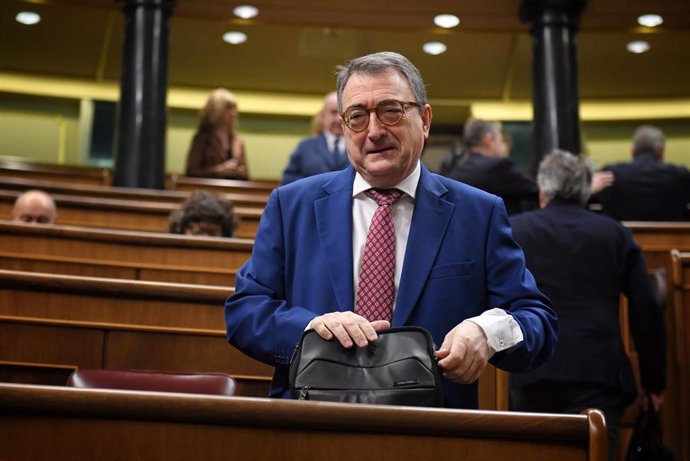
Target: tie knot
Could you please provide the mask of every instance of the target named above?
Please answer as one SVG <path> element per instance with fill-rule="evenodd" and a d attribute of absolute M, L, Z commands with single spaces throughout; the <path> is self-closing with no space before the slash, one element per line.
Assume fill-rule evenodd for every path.
<path fill-rule="evenodd" d="M 397 189 L 370 189 L 366 191 L 366 194 L 375 200 L 379 206 L 383 205 L 387 205 L 389 206 L 396 202 L 402 195 L 401 191 Z"/>

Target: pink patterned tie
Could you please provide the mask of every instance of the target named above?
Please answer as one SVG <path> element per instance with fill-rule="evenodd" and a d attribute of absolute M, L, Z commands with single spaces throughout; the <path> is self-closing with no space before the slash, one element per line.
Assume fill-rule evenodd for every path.
<path fill-rule="evenodd" d="M 365 192 L 377 202 L 379 206 L 373 216 L 368 232 L 364 251 L 360 267 L 359 283 L 355 308 L 355 312 L 371 321 L 378 320 L 391 320 L 394 295 L 395 251 L 395 229 L 392 217 L 392 204 L 401 197 L 402 192 L 396 189 L 371 189 Z"/>

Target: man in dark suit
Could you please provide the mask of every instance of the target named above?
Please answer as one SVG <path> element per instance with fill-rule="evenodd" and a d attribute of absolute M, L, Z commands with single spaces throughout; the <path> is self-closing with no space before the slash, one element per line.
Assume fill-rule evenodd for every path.
<path fill-rule="evenodd" d="M 622 221 L 682 221 L 688 219 L 688 204 L 690 200 L 690 172 L 684 167 L 663 163 L 665 144 L 665 137 L 661 130 L 652 126 L 644 125 L 637 128 L 633 137 L 632 162 L 614 164 L 605 166 L 602 170 L 613 172 L 615 179 L 614 184 L 600 194 L 603 213 Z"/>
<path fill-rule="evenodd" d="M 444 160 L 440 173 L 446 176 L 497 195 L 503 199 L 509 215 L 536 208 L 537 204 L 538 187 L 534 180 L 519 171 L 508 155 L 508 147 L 503 134 L 501 124 L 497 122 L 474 119 L 469 119 L 464 126 L 463 135 L 463 142 L 464 148 L 457 149 Z"/>
<path fill-rule="evenodd" d="M 287 184 L 302 178 L 330 171 L 335 171 L 343 169 L 349 164 L 345 150 L 345 145 L 340 117 L 337 108 L 337 96 L 334 91 L 325 96 L 323 109 L 318 116 L 322 130 L 318 135 L 307 138 L 301 141 L 290 156 L 289 162 L 283 173 L 281 185 Z"/>
<path fill-rule="evenodd" d="M 615 454 L 620 417 L 625 408 L 637 395 L 637 388 L 631 365 L 623 346 L 619 324 L 619 305 L 621 292 L 628 297 L 629 327 L 639 356 L 641 385 L 648 392 L 657 408 L 661 405 L 665 381 L 665 328 L 663 311 L 656 300 L 640 248 L 633 240 L 629 230 L 613 219 L 585 210 L 592 179 L 592 171 L 584 158 L 560 150 L 542 160 L 538 176 L 541 209 L 511 217 L 513 235 L 525 251 L 527 266 L 533 273 L 541 290 L 552 300 L 559 317 L 559 341 L 554 358 L 534 370 L 510 375 L 510 406 L 512 410 L 565 413 L 577 413 L 589 407 L 601 409 L 605 413 L 609 437 L 610 456 Z"/>
<path fill-rule="evenodd" d="M 383 52 L 355 59 L 340 69 L 337 81 L 339 110 L 343 120 L 351 167 L 307 178 L 274 190 L 267 204 L 258 229 L 251 259 L 238 270 L 235 293 L 226 301 L 225 310 L 228 341 L 252 357 L 276 367 L 270 395 L 288 397 L 288 371 L 291 354 L 306 328 L 312 328 L 322 337 L 339 341 L 343 347 L 362 347 L 377 339 L 376 331 L 393 326 L 414 325 L 426 328 L 440 347 L 436 354 L 445 377 L 444 392 L 447 407 L 477 408 L 477 380 L 488 362 L 507 370 L 523 370 L 544 362 L 555 348 L 557 322 L 548 299 L 539 292 L 531 274 L 525 269 L 523 253 L 512 237 L 505 209 L 498 197 L 429 172 L 419 161 L 433 115 L 419 70 L 398 53 Z M 372 217 L 384 206 L 391 206 L 394 252 L 389 282 L 392 293 L 388 305 L 377 303 L 385 312 L 375 317 L 359 309 L 363 287 L 360 276 L 364 273 L 365 246 Z M 393 204 L 379 205 L 370 195 L 403 195 Z"/>

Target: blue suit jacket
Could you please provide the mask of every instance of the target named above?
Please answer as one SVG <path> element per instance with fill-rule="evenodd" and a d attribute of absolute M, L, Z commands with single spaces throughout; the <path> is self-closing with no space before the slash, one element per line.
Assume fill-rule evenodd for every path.
<path fill-rule="evenodd" d="M 284 185 L 305 177 L 327 172 L 340 170 L 349 165 L 348 159 L 344 152 L 341 156 L 337 156 L 328 149 L 326 138 L 324 134 L 318 135 L 301 140 L 291 155 L 287 166 L 283 173 L 281 184 Z"/>
<path fill-rule="evenodd" d="M 552 355 L 556 342 L 557 320 L 548 300 L 537 288 L 533 278 L 526 268 L 522 250 L 514 241 L 502 201 L 497 197 L 432 173 L 422 166 L 403 269 L 392 322 L 393 326 L 416 325 L 429 329 L 438 347 L 450 330 L 466 318 L 478 315 L 488 308 L 499 307 L 509 310 L 522 328 L 525 340 L 512 348 L 493 355 L 492 363 L 507 370 L 531 369 Z M 267 204 L 259 226 L 251 259 L 241 267 L 236 278 L 236 291 L 225 304 L 228 341 L 252 357 L 276 367 L 270 395 L 283 397 L 288 390 L 288 365 L 294 348 L 310 319 L 328 312 L 352 310 L 354 305 L 352 239 L 352 196 L 354 171 L 351 167 L 342 171 L 323 174 L 274 190 Z M 447 407 L 477 408 L 477 384 L 462 385 L 444 381 L 444 391 Z"/>

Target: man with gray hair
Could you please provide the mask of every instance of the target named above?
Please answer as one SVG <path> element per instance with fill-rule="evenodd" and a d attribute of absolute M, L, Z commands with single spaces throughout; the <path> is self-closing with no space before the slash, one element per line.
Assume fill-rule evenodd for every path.
<path fill-rule="evenodd" d="M 510 375 L 510 409 L 520 411 L 578 413 L 587 408 L 600 408 L 606 417 L 609 439 L 609 459 L 615 459 L 620 418 L 626 408 L 637 396 L 636 381 L 622 342 L 619 321 L 619 304 L 621 292 L 628 296 L 629 326 L 638 354 L 641 385 L 657 411 L 663 402 L 662 393 L 666 384 L 665 326 L 663 310 L 656 300 L 640 248 L 633 240 L 631 232 L 615 220 L 587 210 L 585 206 L 589 197 L 593 173 L 587 159 L 562 151 L 555 151 L 541 162 L 538 174 L 541 209 L 525 213 L 511 218 L 514 237 L 524 250 L 528 268 L 534 275 L 541 290 L 552 300 L 559 319 L 559 341 L 554 358 L 534 370 Z"/>
<path fill-rule="evenodd" d="M 276 368 L 269 395 L 276 397 L 289 397 L 289 362 L 294 349 L 306 329 L 312 329 L 322 338 L 336 341 L 345 348 L 364 347 L 377 340 L 377 331 L 398 326 L 418 326 L 428 329 L 439 349 L 434 351 L 443 375 L 444 406 L 455 408 L 478 408 L 477 380 L 489 363 L 508 371 L 531 369 L 549 358 L 557 340 L 557 320 L 546 297 L 541 294 L 525 265 L 522 252 L 512 237 L 505 209 L 498 197 L 430 172 L 420 160 L 432 121 L 432 107 L 427 101 L 425 84 L 417 68 L 406 57 L 394 52 L 382 52 L 356 58 L 341 67 L 336 81 L 338 109 L 343 126 L 350 165 L 343 170 L 314 175 L 273 190 L 258 228 L 251 258 L 238 270 L 234 292 L 224 304 L 228 341 L 247 354 Z"/>
<path fill-rule="evenodd" d="M 664 163 L 665 137 L 661 129 L 650 125 L 642 125 L 636 129 L 633 138 L 632 161 L 604 166 L 603 171 L 611 171 L 615 177 L 614 184 L 600 194 L 603 212 L 621 221 L 683 221 L 689 219 L 688 206 L 690 199 L 690 172 L 684 167 Z"/>

